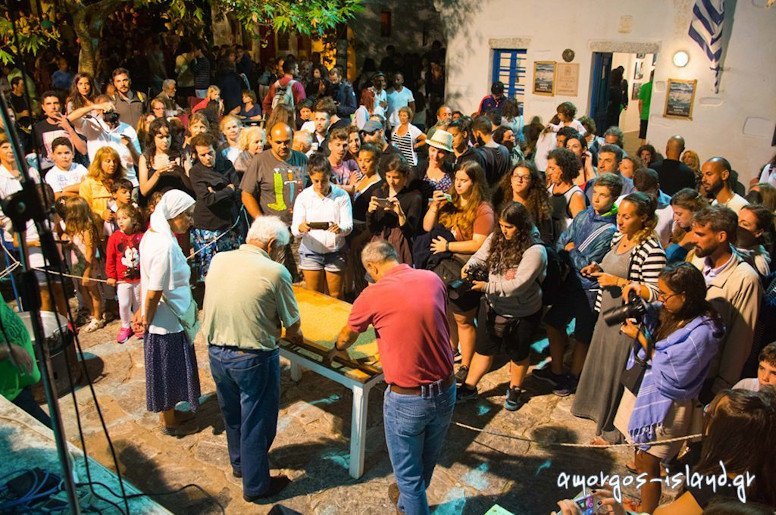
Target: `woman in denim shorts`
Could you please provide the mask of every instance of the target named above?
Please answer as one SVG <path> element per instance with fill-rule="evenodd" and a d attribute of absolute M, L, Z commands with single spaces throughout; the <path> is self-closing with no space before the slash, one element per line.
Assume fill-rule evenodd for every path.
<path fill-rule="evenodd" d="M 327 293 L 334 298 L 340 298 L 342 290 L 342 278 L 345 268 L 345 238 L 353 228 L 351 203 L 349 194 L 338 186 L 331 184 L 332 170 L 328 159 L 321 154 L 315 154 L 309 158 L 308 169 L 311 185 L 300 193 L 294 204 L 292 226 L 293 235 L 302 238 L 299 249 L 300 257 L 300 267 L 303 273 L 306 289 Z"/>

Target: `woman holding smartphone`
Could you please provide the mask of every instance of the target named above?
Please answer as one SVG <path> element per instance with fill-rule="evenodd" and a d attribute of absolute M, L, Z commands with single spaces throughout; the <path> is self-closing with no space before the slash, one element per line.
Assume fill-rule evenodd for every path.
<path fill-rule="evenodd" d="M 353 227 L 351 203 L 349 194 L 341 188 L 331 183 L 332 169 L 329 160 L 320 153 L 314 153 L 308 161 L 308 172 L 312 185 L 304 190 L 298 195 L 294 204 L 293 217 L 291 226 L 294 236 L 303 238 L 299 247 L 300 267 L 303 273 L 306 288 L 323 293 L 327 292 L 331 297 L 340 298 L 342 294 L 342 279 L 346 266 L 345 242 Z"/>
<path fill-rule="evenodd" d="M 139 199 L 139 204 L 144 207 L 153 193 L 158 191 L 163 193 L 172 189 L 176 189 L 193 194 L 188 177 L 184 172 L 179 149 L 173 148 L 170 126 L 165 118 L 153 120 L 149 128 L 146 150 L 140 157 L 138 165 L 138 174 L 140 194 Z"/>
<path fill-rule="evenodd" d="M 407 188 L 411 169 L 407 162 L 401 155 L 391 154 L 380 160 L 379 165 L 380 174 L 386 182 L 373 193 L 367 211 L 366 218 L 367 228 L 373 239 L 382 238 L 391 243 L 397 251 L 400 262 L 412 265 L 412 241 L 419 233 L 421 228 L 422 200 L 420 193 L 416 190 Z"/>
<path fill-rule="evenodd" d="M 449 194 L 438 191 L 434 192 L 431 204 L 423 220 L 423 230 L 430 232 L 441 226 L 449 236 L 437 236 L 431 241 L 430 250 L 433 254 L 449 254 L 434 270 L 446 283 L 461 276 L 460 271 L 464 263 L 459 256 L 463 255 L 464 260 L 478 251 L 495 226 L 495 217 L 493 209 L 488 200 L 487 182 L 482 167 L 474 161 L 466 161 L 455 173 L 453 186 Z M 450 300 L 450 312 L 454 317 L 455 324 L 451 322 L 451 344 L 457 353 L 460 345 L 461 365 L 455 377 L 462 382 L 466 377 L 474 352 L 476 333 L 474 322 L 479 304 L 479 293 L 461 295 L 458 299 Z"/>

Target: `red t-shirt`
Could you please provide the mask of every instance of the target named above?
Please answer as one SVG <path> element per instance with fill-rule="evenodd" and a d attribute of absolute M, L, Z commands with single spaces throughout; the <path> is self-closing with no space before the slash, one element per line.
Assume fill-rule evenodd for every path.
<path fill-rule="evenodd" d="M 348 322 L 352 331 L 364 332 L 370 324 L 374 326 L 386 383 L 406 388 L 411 388 L 448 378 L 453 370 L 453 357 L 446 314 L 446 286 L 434 272 L 423 270 L 416 270 L 405 264 L 399 264 L 376 283 L 366 288 L 354 303 Z"/>
<path fill-rule="evenodd" d="M 106 247 L 106 276 L 121 282 L 128 282 L 132 283 L 140 281 L 140 274 L 139 245 L 144 233 L 140 232 L 128 235 L 117 229 L 109 238 Z"/>

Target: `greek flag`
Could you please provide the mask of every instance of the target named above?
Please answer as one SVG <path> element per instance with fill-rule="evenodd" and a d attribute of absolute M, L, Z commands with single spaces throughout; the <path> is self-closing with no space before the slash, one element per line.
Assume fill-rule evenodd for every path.
<path fill-rule="evenodd" d="M 722 68 L 721 61 L 723 51 L 722 40 L 725 16 L 725 0 L 696 0 L 693 9 L 693 16 L 689 30 L 689 35 L 704 51 L 710 62 L 711 68 L 715 73 L 715 80 L 714 89 L 715 93 L 719 93 L 719 85 Z"/>

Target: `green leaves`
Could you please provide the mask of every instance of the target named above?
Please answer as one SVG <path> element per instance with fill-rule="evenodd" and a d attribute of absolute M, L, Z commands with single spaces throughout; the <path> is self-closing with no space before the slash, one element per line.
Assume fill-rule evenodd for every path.
<path fill-rule="evenodd" d="M 215 16 L 222 16 L 229 12 L 247 29 L 257 33 L 260 26 L 269 26 L 278 32 L 292 32 L 313 37 L 323 37 L 327 32 L 346 22 L 363 10 L 363 0 L 208 0 Z M 117 8 L 117 4 L 131 2 L 138 8 L 152 4 L 167 6 L 168 28 L 181 35 L 200 33 L 205 19 L 203 11 L 198 4 L 190 0 L 93 0 L 84 5 L 81 0 L 60 0 L 58 4 L 72 13 L 85 9 L 96 14 L 104 11 L 105 17 Z M 60 37 L 56 27 L 47 22 L 48 28 L 42 26 L 39 19 L 32 17 L 20 19 L 17 25 L 19 40 L 17 49 L 14 43 L 12 26 L 5 11 L 0 6 L 0 61 L 9 62 L 17 51 L 35 55 L 43 48 L 54 44 Z"/>
<path fill-rule="evenodd" d="M 36 17 L 26 17 L 15 20 L 16 37 L 14 34 L 14 27 L 6 13 L 2 12 L 0 18 L 0 62 L 9 63 L 14 61 L 14 55 L 18 53 L 35 55 L 43 48 L 52 44 L 58 40 L 60 36 L 58 30 L 46 22 L 47 28 L 42 27 L 41 21 Z"/>

